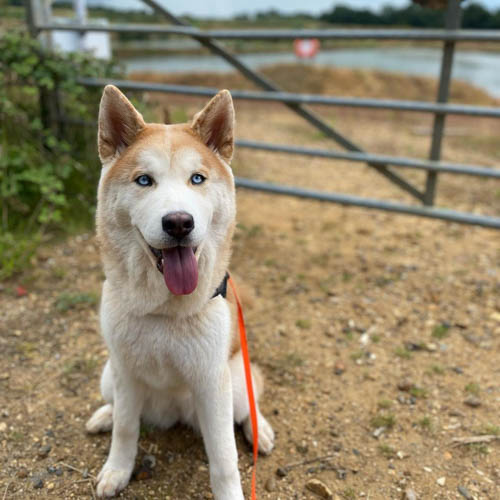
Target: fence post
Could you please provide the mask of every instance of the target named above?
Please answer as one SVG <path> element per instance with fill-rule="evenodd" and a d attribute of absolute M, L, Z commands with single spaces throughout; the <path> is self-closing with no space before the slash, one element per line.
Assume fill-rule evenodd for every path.
<path fill-rule="evenodd" d="M 55 135 L 60 138 L 62 134 L 62 128 L 60 119 L 59 98 L 57 88 L 51 91 L 47 89 L 39 87 L 39 100 L 41 120 L 44 128 L 52 130 Z M 33 38 L 39 38 L 40 34 L 39 30 L 37 26 L 41 24 L 46 24 L 51 22 L 51 4 L 52 0 L 28 0 L 26 3 L 26 15 L 28 27 L 30 34 Z M 45 34 L 45 37 L 42 42 L 46 50 L 52 50 L 52 37 L 50 32 Z"/>
<path fill-rule="evenodd" d="M 441 64 L 439 84 L 436 102 L 441 103 L 445 103 L 448 101 L 455 45 L 455 41 L 444 41 L 443 52 Z M 435 114 L 433 127 L 432 140 L 429 158 L 433 161 L 440 161 L 441 153 L 442 142 L 445 124 L 446 114 L 439 112 Z M 450 30 L 455 30 L 460 27 L 461 17 L 461 13 L 460 0 L 448 0 L 445 16 L 445 29 Z M 432 171 L 427 174 L 425 194 L 424 195 L 424 204 L 430 206 L 434 204 L 438 173 Z"/>

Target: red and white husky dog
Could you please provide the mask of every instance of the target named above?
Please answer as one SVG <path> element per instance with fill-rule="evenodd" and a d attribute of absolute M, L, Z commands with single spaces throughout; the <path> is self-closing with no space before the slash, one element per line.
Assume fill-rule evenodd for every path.
<path fill-rule="evenodd" d="M 242 424 L 247 439 L 252 441 L 252 434 L 241 353 L 232 313 L 234 299 L 229 292 L 227 299 L 217 292 L 228 268 L 235 217 L 235 188 L 230 163 L 233 153 L 234 109 L 229 91 L 219 92 L 189 124 L 146 124 L 141 115 L 116 87 L 108 86 L 104 89 L 99 112 L 98 150 L 103 167 L 98 191 L 97 230 L 106 278 L 103 287 L 100 315 L 102 334 L 109 350 L 109 357 L 101 377 L 101 391 L 106 404 L 96 411 L 85 426 L 90 433 L 112 430 L 111 450 L 98 478 L 97 492 L 99 496 L 114 496 L 128 484 L 134 466 L 141 419 L 166 429 L 179 421 L 201 430 L 209 462 L 212 491 L 217 500 L 243 500 L 237 460 L 233 421 Z M 270 425 L 258 410 L 259 450 L 268 454 L 273 448 L 274 434 Z M 262 392 L 262 379 L 257 369 L 252 367 L 257 396 Z"/>

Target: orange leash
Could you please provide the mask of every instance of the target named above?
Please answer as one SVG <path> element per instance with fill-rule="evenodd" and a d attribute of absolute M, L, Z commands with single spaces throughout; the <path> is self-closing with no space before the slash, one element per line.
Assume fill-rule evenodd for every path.
<path fill-rule="evenodd" d="M 241 347 L 244 365 L 245 375 L 249 405 L 253 436 L 253 464 L 251 490 L 251 500 L 256 500 L 256 471 L 258 452 L 258 428 L 256 404 L 255 399 L 251 374 L 251 370 L 246 332 L 242 308 L 236 290 L 234 283 L 230 276 L 228 280 L 236 300 Z"/>

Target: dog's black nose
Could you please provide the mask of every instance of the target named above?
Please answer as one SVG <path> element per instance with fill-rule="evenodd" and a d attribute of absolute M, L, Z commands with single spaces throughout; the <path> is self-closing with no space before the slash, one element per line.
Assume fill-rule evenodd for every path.
<path fill-rule="evenodd" d="M 194 220 L 192 216 L 186 212 L 172 212 L 162 217 L 162 227 L 165 232 L 176 239 L 180 240 L 189 234 L 193 230 L 194 226 Z"/>

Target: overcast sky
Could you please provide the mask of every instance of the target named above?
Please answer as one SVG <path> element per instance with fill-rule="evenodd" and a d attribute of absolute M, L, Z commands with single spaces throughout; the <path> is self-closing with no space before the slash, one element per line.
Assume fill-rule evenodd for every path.
<path fill-rule="evenodd" d="M 385 5 L 400 7 L 408 4 L 410 0 L 181 0 L 158 0 L 176 14 L 188 14 L 198 17 L 231 17 L 237 14 L 245 13 L 250 14 L 271 9 L 276 9 L 282 12 L 290 13 L 297 12 L 307 12 L 313 14 L 318 14 L 340 4 L 358 8 L 370 8 L 376 10 Z M 126 9 L 141 9 L 142 3 L 138 0 L 87 0 L 89 5 L 97 4 Z M 473 0 L 490 9 L 496 10 L 500 8 L 500 0 Z"/>

